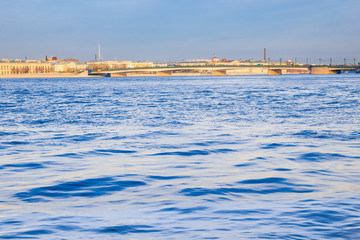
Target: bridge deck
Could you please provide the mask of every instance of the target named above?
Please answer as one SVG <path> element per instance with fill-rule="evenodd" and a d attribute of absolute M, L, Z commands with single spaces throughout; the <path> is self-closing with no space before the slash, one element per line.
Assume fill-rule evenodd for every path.
<path fill-rule="evenodd" d="M 114 76 L 119 77 L 142 76 L 203 76 L 201 75 L 210 76 L 242 75 L 272 75 L 295 74 L 331 74 L 340 73 L 345 70 L 359 71 L 360 66 L 302 66 L 298 65 L 294 66 L 276 65 L 243 65 L 239 66 L 219 65 L 214 66 L 185 66 L 163 67 L 121 69 L 104 71 L 101 72 L 89 73 L 89 75 L 98 76 L 105 76 L 109 77 Z"/>

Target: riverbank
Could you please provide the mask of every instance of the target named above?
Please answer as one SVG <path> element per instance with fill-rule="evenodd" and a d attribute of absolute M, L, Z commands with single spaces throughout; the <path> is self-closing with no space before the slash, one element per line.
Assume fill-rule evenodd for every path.
<path fill-rule="evenodd" d="M 43 73 L 25 74 L 14 74 L 4 75 L 0 75 L 0 78 L 79 78 L 96 77 L 94 76 L 89 76 L 87 71 L 83 71 L 85 72 L 77 73 Z"/>

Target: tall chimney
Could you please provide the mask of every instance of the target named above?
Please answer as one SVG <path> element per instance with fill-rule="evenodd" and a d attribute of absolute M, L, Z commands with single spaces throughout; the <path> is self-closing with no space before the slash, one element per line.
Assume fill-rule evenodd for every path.
<path fill-rule="evenodd" d="M 266 48 L 264 48 L 264 61 L 266 61 Z"/>

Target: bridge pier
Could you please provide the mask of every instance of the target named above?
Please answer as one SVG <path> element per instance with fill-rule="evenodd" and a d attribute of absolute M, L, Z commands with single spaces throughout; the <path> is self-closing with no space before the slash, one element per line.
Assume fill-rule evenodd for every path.
<path fill-rule="evenodd" d="M 282 75 L 283 73 L 282 74 L 282 69 L 268 69 L 268 75 Z"/>
<path fill-rule="evenodd" d="M 172 76 L 172 72 L 170 71 L 158 71 L 157 73 L 156 71 L 156 76 L 161 77 L 167 77 Z"/>
<path fill-rule="evenodd" d="M 337 72 L 333 70 L 330 70 L 329 67 L 311 67 L 310 72 L 312 74 L 322 75 L 325 74 L 336 74 Z"/>
<path fill-rule="evenodd" d="M 212 72 L 212 76 L 227 76 L 226 70 L 213 70 Z"/>
<path fill-rule="evenodd" d="M 110 76 L 115 77 L 127 77 L 127 73 L 112 73 L 112 75 Z"/>

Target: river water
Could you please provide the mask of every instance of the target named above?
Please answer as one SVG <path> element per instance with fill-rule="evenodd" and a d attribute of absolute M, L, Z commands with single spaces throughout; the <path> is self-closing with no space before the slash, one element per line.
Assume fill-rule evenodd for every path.
<path fill-rule="evenodd" d="M 245 76 L 221 77 L 37 79 L 0 79 L 0 239 L 360 239 L 360 75 L 341 75 Z"/>

